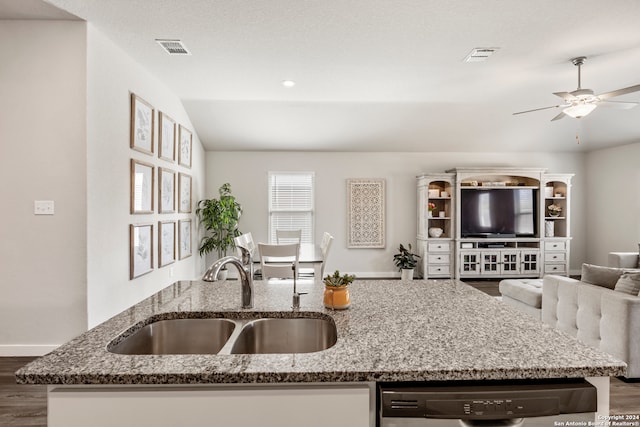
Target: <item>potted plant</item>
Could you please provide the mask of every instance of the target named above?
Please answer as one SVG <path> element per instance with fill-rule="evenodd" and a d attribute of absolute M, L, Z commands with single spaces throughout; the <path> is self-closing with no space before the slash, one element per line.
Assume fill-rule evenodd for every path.
<path fill-rule="evenodd" d="M 558 205 L 554 204 L 552 204 L 547 207 L 550 216 L 555 217 L 559 216 L 562 211 L 562 207 Z"/>
<path fill-rule="evenodd" d="M 431 217 L 433 216 L 433 212 L 436 208 L 436 204 L 433 202 L 428 202 L 427 208 L 428 206 L 428 211 L 429 217 Z"/>
<path fill-rule="evenodd" d="M 350 305 L 349 284 L 355 279 L 354 275 L 345 274 L 341 276 L 339 271 L 337 269 L 333 275 L 328 275 L 322 280 L 325 286 L 324 297 L 324 303 L 325 307 L 333 309 L 347 309 Z"/>
<path fill-rule="evenodd" d="M 420 256 L 416 254 L 411 252 L 412 247 L 410 243 L 406 247 L 400 244 L 398 250 L 400 252 L 394 255 L 394 263 L 399 269 L 401 273 L 401 280 L 413 280 L 414 269 L 417 264 L 417 258 L 420 258 Z"/>
<path fill-rule="evenodd" d="M 242 211 L 242 207 L 231 193 L 230 183 L 225 183 L 219 189 L 219 199 L 207 199 L 199 201 L 195 212 L 198 218 L 200 223 L 206 231 L 200 242 L 199 249 L 200 256 L 205 255 L 215 250 L 217 253 L 218 259 L 224 257 L 229 249 L 235 249 L 234 238 L 242 234 L 238 229 L 238 222 Z"/>

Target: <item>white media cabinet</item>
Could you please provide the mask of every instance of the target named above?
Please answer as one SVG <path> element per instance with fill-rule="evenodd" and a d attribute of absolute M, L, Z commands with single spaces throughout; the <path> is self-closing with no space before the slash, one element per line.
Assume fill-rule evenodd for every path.
<path fill-rule="evenodd" d="M 442 173 L 427 173 L 417 177 L 417 249 L 420 256 L 419 272 L 425 278 L 481 278 L 540 277 L 550 273 L 564 275 L 569 273 L 570 227 L 570 194 L 572 174 L 548 174 L 543 168 L 455 168 Z M 535 235 L 525 237 L 501 236 L 485 237 L 463 237 L 461 227 L 461 192 L 466 191 L 483 191 L 489 188 L 509 191 L 515 189 L 533 189 L 536 198 Z M 548 209 L 551 204 L 561 207 L 561 213 L 555 217 Z M 434 231 L 429 229 L 441 229 L 441 234 Z"/>

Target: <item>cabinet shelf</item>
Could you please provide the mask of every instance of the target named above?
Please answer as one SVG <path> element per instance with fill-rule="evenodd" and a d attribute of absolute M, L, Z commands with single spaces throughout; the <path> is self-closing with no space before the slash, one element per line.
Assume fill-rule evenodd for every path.
<path fill-rule="evenodd" d="M 547 216 L 546 218 L 545 216 L 545 220 L 564 220 L 567 218 L 563 216 Z"/>

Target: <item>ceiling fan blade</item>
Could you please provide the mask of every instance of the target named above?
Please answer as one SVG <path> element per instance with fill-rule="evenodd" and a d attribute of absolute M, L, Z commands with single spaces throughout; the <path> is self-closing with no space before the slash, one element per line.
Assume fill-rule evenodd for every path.
<path fill-rule="evenodd" d="M 568 92 L 555 92 L 553 94 L 567 101 L 570 101 L 578 99 L 575 96 Z"/>
<path fill-rule="evenodd" d="M 551 119 L 551 121 L 554 121 L 559 120 L 565 117 L 566 115 L 563 110 L 562 112 L 558 114 L 558 115 Z"/>
<path fill-rule="evenodd" d="M 599 106 L 618 109 L 629 109 L 635 107 L 640 104 L 640 102 L 634 102 L 612 101 L 601 101 L 596 104 Z"/>
<path fill-rule="evenodd" d="M 517 115 L 532 112 L 538 111 L 555 108 L 559 108 L 560 106 L 561 105 L 557 105 L 553 106 L 545 107 L 540 108 L 523 111 L 518 112 L 511 114 L 513 115 Z"/>
<path fill-rule="evenodd" d="M 619 96 L 626 94 L 635 92 L 640 91 L 640 84 L 636 85 L 608 92 L 597 95 L 597 97 L 601 99 L 601 100 Z"/>

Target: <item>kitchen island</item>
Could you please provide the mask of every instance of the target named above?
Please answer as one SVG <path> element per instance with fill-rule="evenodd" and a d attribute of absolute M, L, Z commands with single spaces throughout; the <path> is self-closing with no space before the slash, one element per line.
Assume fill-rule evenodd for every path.
<path fill-rule="evenodd" d="M 608 394 L 608 377 L 625 374 L 624 363 L 501 303 L 491 297 L 456 280 L 376 281 L 358 280 L 351 285 L 351 308 L 341 311 L 326 310 L 322 303 L 323 285 L 319 282 L 300 282 L 301 308 L 292 311 L 292 287 L 290 283 L 256 282 L 254 309 L 240 310 L 240 283 L 235 281 L 216 283 L 193 281 L 177 282 L 21 369 L 15 375 L 20 384 L 49 384 L 50 427 L 55 427 L 52 418 L 76 405 L 87 405 L 87 396 L 97 396 L 95 401 L 123 394 L 128 402 L 133 394 L 154 401 L 154 393 L 166 393 L 167 402 L 193 392 L 197 396 L 251 392 L 261 396 L 263 391 L 276 391 L 272 398 L 277 401 L 278 390 L 287 390 L 287 406 L 305 407 L 294 399 L 303 398 L 307 390 L 321 413 L 323 393 L 330 390 L 326 397 L 336 396 L 358 412 L 368 404 L 366 418 L 371 425 L 375 404 L 373 387 L 377 381 L 435 381 L 576 378 L 599 377 Z M 337 328 L 337 343 L 325 351 L 298 354 L 122 355 L 107 351 L 109 343 L 124 332 L 140 327 L 151 318 L 248 316 L 255 317 L 319 316 L 332 318 Z"/>

